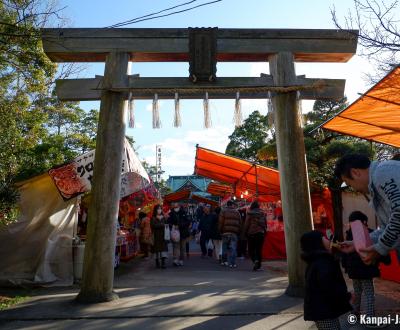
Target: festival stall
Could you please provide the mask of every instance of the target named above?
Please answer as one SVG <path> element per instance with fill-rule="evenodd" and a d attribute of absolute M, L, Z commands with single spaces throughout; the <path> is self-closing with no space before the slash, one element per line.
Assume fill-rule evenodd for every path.
<path fill-rule="evenodd" d="M 339 133 L 389 145 L 395 147 L 400 148 L 400 97 L 399 89 L 400 83 L 400 65 L 398 65 L 382 79 L 365 93 L 358 99 L 341 112 L 320 126 L 325 129 Z M 392 262 L 390 266 L 381 266 L 382 278 L 393 280 L 400 282 L 400 267 L 394 251 L 391 255 Z"/>
<path fill-rule="evenodd" d="M 121 166 L 121 177 L 119 222 L 117 225 L 116 249 L 115 266 L 118 266 L 120 260 L 128 260 L 134 257 L 139 251 L 138 237 L 132 227 L 136 217 L 136 211 L 157 198 L 157 192 L 148 175 L 134 151 L 129 142 L 125 139 L 123 158 Z M 70 163 L 49 170 L 49 174 L 60 193 L 61 197 L 66 201 L 83 193 L 89 193 L 91 189 L 91 183 L 94 167 L 95 149 L 76 158 Z M 78 237 L 77 241 L 79 246 L 83 245 L 86 238 L 86 231 L 85 231 L 88 207 L 90 203 L 90 197 L 86 197 L 85 201 L 81 205 L 78 221 Z M 81 260 L 85 249 L 76 247 L 76 259 Z"/>
<path fill-rule="evenodd" d="M 224 154 L 197 146 L 196 152 L 195 169 L 195 174 L 201 175 L 218 181 L 220 182 L 209 184 L 209 192 L 213 191 L 218 195 L 228 198 L 234 197 L 240 200 L 245 200 L 249 202 L 256 198 L 267 215 L 267 229 L 266 236 L 264 241 L 263 258 L 268 259 L 286 259 L 286 252 L 284 230 L 284 225 L 280 203 L 280 193 L 279 172 L 275 169 L 249 162 L 242 159 Z M 333 216 L 330 193 L 328 189 L 316 192 L 311 195 L 313 214 L 316 227 L 325 233 L 328 231 L 333 231 L 333 226 L 332 222 Z M 268 216 L 272 208 L 273 216 Z M 230 185 L 230 190 L 228 189 L 226 184 Z"/>
<path fill-rule="evenodd" d="M 134 257 L 138 254 L 140 248 L 139 243 L 139 238 L 137 234 L 137 227 L 136 223 L 138 210 L 150 215 L 154 206 L 154 205 L 160 202 L 158 192 L 153 183 L 151 182 L 140 190 L 122 198 L 120 201 L 119 216 L 121 227 L 118 232 L 116 249 L 121 261 L 126 261 Z"/>
<path fill-rule="evenodd" d="M 91 151 L 80 156 L 70 163 L 53 168 L 49 172 L 19 183 L 18 187 L 20 196 L 19 201 L 20 216 L 17 222 L 6 227 L 0 228 L 0 239 L 3 243 L 0 253 L 0 282 L 5 282 L 17 284 L 30 283 L 51 285 L 71 285 L 74 279 L 80 278 L 82 270 L 86 222 L 88 218 L 87 209 L 90 202 L 90 193 L 94 162 L 95 151 Z M 126 142 L 122 166 L 121 193 L 122 202 L 128 200 L 136 207 L 140 206 L 159 197 L 157 192 L 130 145 Z M 125 260 L 137 253 L 138 247 L 135 233 L 122 227 L 118 232 L 116 244 L 116 262 L 120 259 Z M 79 196 L 86 193 L 85 197 Z"/>

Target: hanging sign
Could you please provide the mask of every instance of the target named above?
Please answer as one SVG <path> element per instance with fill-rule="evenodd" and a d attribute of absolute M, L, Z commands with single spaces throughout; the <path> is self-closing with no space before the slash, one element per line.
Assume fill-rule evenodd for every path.
<path fill-rule="evenodd" d="M 92 182 L 94 166 L 95 149 L 76 158 L 70 163 L 50 169 L 48 173 L 54 182 L 59 192 L 64 200 L 68 200 L 80 194 L 90 191 Z M 125 140 L 123 160 L 121 166 L 121 184 L 120 197 L 122 198 L 142 189 L 150 182 L 149 176 L 129 143 Z"/>

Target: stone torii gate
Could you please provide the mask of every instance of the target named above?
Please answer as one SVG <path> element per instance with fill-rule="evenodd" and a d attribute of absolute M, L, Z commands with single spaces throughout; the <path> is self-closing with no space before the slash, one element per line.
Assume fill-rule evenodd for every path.
<path fill-rule="evenodd" d="M 238 90 L 241 98 L 266 98 L 271 94 L 275 120 L 282 201 L 284 216 L 289 279 L 288 295 L 301 296 L 304 288 L 304 265 L 300 258 L 300 236 L 312 228 L 312 216 L 301 119 L 298 103 L 298 99 L 338 99 L 343 97 L 345 81 L 337 79 L 308 79 L 295 73 L 294 62 L 346 62 L 354 55 L 357 45 L 357 31 L 269 29 L 190 29 L 43 29 L 42 36 L 44 51 L 50 59 L 56 62 L 105 62 L 105 74 L 91 79 L 78 79 L 57 81 L 57 96 L 64 101 L 101 100 L 93 183 L 82 284 L 77 300 L 84 302 L 96 302 L 107 301 L 117 298 L 113 291 L 113 268 L 120 181 L 120 168 L 125 130 L 124 113 L 129 93 L 133 94 L 133 99 L 152 99 L 155 92 L 161 98 L 173 98 L 176 91 L 181 98 L 193 98 L 202 99 L 207 91 L 210 98 L 235 98 Z M 129 62 L 183 62 L 189 62 L 189 77 L 158 78 L 129 75 L 128 68 Z M 269 62 L 270 74 L 257 77 L 216 77 L 216 62 Z"/>

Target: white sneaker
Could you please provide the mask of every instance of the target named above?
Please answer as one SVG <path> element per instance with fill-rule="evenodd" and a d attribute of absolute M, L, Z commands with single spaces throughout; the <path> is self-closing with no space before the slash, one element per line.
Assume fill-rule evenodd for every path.
<path fill-rule="evenodd" d="M 180 260 L 179 263 L 180 266 L 183 266 L 183 260 Z"/>

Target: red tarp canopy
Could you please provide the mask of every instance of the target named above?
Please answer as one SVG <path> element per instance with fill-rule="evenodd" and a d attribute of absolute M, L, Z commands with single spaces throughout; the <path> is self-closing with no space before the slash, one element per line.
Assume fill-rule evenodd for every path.
<path fill-rule="evenodd" d="M 276 169 L 254 164 L 245 160 L 207 149 L 203 148 L 197 146 L 195 164 L 195 174 L 210 178 L 220 182 L 230 184 L 233 188 L 234 195 L 239 195 L 247 191 L 252 195 L 257 192 L 260 197 L 264 195 L 269 196 L 280 196 L 279 177 L 279 173 Z"/>
<path fill-rule="evenodd" d="M 400 66 L 397 66 L 386 76 L 358 99 L 344 110 L 322 125 L 322 128 L 343 134 L 390 145 L 396 147 L 400 148 Z"/>
<path fill-rule="evenodd" d="M 191 199 L 195 200 L 202 203 L 209 204 L 215 207 L 219 206 L 219 204 L 218 202 L 201 196 L 194 194 L 192 194 L 191 197 Z"/>
<path fill-rule="evenodd" d="M 191 192 L 190 190 L 180 190 L 182 191 L 178 191 L 165 195 L 163 198 L 164 202 L 169 203 L 177 202 L 182 200 L 189 199 Z"/>
<path fill-rule="evenodd" d="M 211 182 L 208 186 L 207 188 L 207 192 L 213 195 L 223 197 L 227 196 L 231 196 L 233 193 L 232 187 L 228 185 L 215 182 Z"/>

